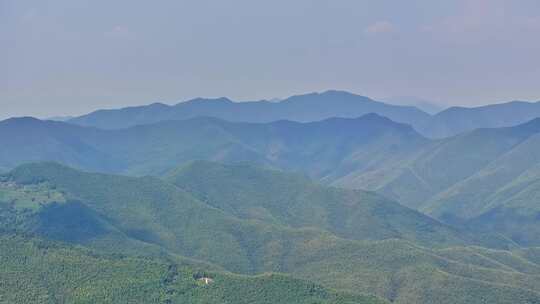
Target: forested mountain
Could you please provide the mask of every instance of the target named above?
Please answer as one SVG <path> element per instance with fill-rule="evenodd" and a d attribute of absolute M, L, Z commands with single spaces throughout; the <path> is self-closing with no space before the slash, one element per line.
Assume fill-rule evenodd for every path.
<path fill-rule="evenodd" d="M 188 260 L 182 256 L 210 263 L 227 270 L 243 274 L 257 274 L 265 272 L 281 272 L 346 292 L 335 297 L 341 301 L 354 298 L 357 292 L 372 293 L 399 303 L 467 303 L 482 297 L 491 303 L 539 302 L 540 298 L 537 276 L 540 270 L 536 251 L 515 249 L 504 251 L 459 246 L 437 249 L 415 245 L 404 240 L 364 241 L 352 239 L 341 233 L 322 219 L 318 228 L 314 222 L 304 223 L 286 222 L 295 216 L 294 209 L 331 211 L 342 204 L 363 210 L 362 205 L 373 206 L 369 199 L 374 198 L 384 205 L 391 204 L 373 194 L 365 194 L 348 199 L 331 189 L 313 208 L 292 192 L 276 201 L 264 199 L 268 194 L 255 184 L 240 192 L 262 198 L 258 203 L 250 199 L 238 200 L 236 205 L 218 205 L 215 199 L 222 190 L 224 199 L 236 194 L 228 187 L 205 192 L 206 183 L 201 183 L 193 169 L 204 167 L 211 184 L 221 174 L 229 174 L 232 183 L 246 179 L 246 174 L 264 179 L 282 178 L 300 184 L 301 192 L 325 191 L 300 177 L 242 166 L 221 166 L 216 164 L 196 163 L 184 168 L 171 171 L 169 178 L 175 185 L 150 177 L 138 178 L 86 173 L 49 163 L 20 166 L 2 177 L 1 206 L 2 233 L 30 233 L 40 237 L 89 247 L 104 252 L 146 256 L 197 265 L 187 269 L 205 269 L 204 263 Z M 152 287 L 154 278 L 163 276 L 164 264 L 148 265 L 138 260 L 121 260 L 105 258 L 101 263 L 114 275 L 123 276 L 106 263 L 120 263 L 122 271 L 153 272 L 145 288 L 154 300 L 162 289 Z M 412 216 L 416 221 L 423 217 L 409 210 L 386 219 L 386 211 L 366 216 L 363 212 L 349 218 L 361 222 L 369 218 L 375 231 L 389 229 L 375 222 L 388 220 L 411 223 L 398 217 Z M 291 281 L 300 295 L 294 293 L 289 296 L 316 301 L 321 293 L 305 293 L 302 281 Z M 432 220 L 427 220 L 422 229 L 417 229 L 415 233 L 434 233 L 442 228 Z M 229 280 L 224 275 L 221 287 L 225 297 L 233 297 L 226 292 L 228 284 L 245 284 L 248 291 L 250 282 Z M 241 207 L 273 215 L 271 220 L 235 211 Z M 11 267 L 20 267 L 20 261 L 3 251 L 2 262 Z M 292 217 L 276 214 L 271 203 L 293 206 L 287 211 Z M 183 296 L 194 294 L 203 297 L 216 296 L 209 290 L 189 290 Z M 137 289 L 137 280 L 133 277 L 121 290 Z M 22 284 L 36 284 L 31 274 L 16 281 Z M 106 289 L 101 296 L 122 299 L 121 294 L 110 294 Z M 182 182 L 189 174 L 193 174 L 194 184 Z M 23 249 L 28 259 L 32 259 L 34 249 Z M 275 180 L 271 189 L 285 189 Z M 63 259 L 52 251 L 48 251 L 52 258 Z M 11 248 L 9 239 L 4 238 L 1 242 Z M 268 293 L 270 297 L 280 292 L 274 289 Z M 390 230 L 399 230 L 402 226 L 395 224 Z M 270 288 L 279 283 L 269 279 Z M 65 296 L 73 296 L 67 287 Z M 334 195 L 345 200 L 333 201 Z M 107 277 L 98 279 L 106 285 Z M 54 293 L 55 283 L 48 287 Z M 69 258 L 76 264 L 76 258 Z M 46 265 L 55 262 L 47 260 Z M 43 254 L 35 254 L 43 259 Z"/>
<path fill-rule="evenodd" d="M 2 287 L 0 291 L 0 302 L 5 303 L 37 304 L 46 303 L 170 303 L 250 303 L 272 304 L 276 303 L 361 304 L 385 303 L 383 300 L 372 297 L 335 292 L 316 284 L 278 274 L 266 274 L 255 276 L 235 275 L 230 273 L 199 270 L 191 265 L 177 264 L 168 260 L 138 258 L 125 256 L 101 254 L 82 248 L 76 248 L 45 240 L 11 235 L 0 235 L 0 280 Z M 206 284 L 204 277 L 210 280 Z"/>
<path fill-rule="evenodd" d="M 290 120 L 300 122 L 312 122 L 336 117 L 347 118 L 356 118 L 371 113 L 375 113 L 389 118 L 395 121 L 415 125 L 428 119 L 430 115 L 412 106 L 397 106 L 373 100 L 369 98 L 342 91 L 327 91 L 323 93 L 315 93 L 293 96 L 278 102 L 263 101 L 243 102 L 234 102 L 226 98 L 210 99 L 201 98 L 179 103 L 173 106 L 157 103 L 146 106 L 134 107 L 115 110 L 101 110 L 68 120 L 71 123 L 108 129 L 126 128 L 137 125 L 154 123 L 167 120 L 183 120 L 203 116 L 218 118 L 233 122 L 251 122 L 262 123 L 280 120 Z"/>
<path fill-rule="evenodd" d="M 167 176 L 167 180 L 192 194 L 209 205 L 241 218 L 258 220 L 269 223 L 294 227 L 313 227 L 327 230 L 343 238 L 362 240 L 379 240 L 391 238 L 406 239 L 426 246 L 445 246 L 451 244 L 470 244 L 475 242 L 474 238 L 466 233 L 444 225 L 420 213 L 407 208 L 374 193 L 357 190 L 348 190 L 322 186 L 302 176 L 278 171 L 261 169 L 247 164 L 231 165 L 200 161 L 196 161 L 170 172 Z M 500 246 L 506 246 L 504 242 Z"/>
<path fill-rule="evenodd" d="M 513 127 L 476 130 L 442 140 L 430 140 L 421 136 L 410 127 L 374 114 L 370 114 L 356 119 L 335 118 L 309 123 L 282 121 L 261 124 L 249 123 L 232 123 L 213 118 L 197 118 L 181 121 L 170 121 L 118 130 L 103 130 L 29 118 L 12 119 L 0 122 L 0 142 L 4 148 L 0 152 L 0 167 L 6 171 L 19 164 L 31 161 L 56 161 L 85 170 L 136 175 L 162 175 L 173 167 L 198 159 L 225 162 L 249 162 L 272 168 L 299 172 L 323 183 L 346 188 L 376 191 L 400 203 L 441 219 L 447 223 L 464 225 L 468 222 L 482 231 L 498 232 L 523 245 L 539 245 L 536 201 L 535 197 L 538 159 L 538 135 L 540 131 L 540 119 Z"/>
<path fill-rule="evenodd" d="M 7 147 L 0 152 L 0 167 L 11 168 L 24 162 L 50 160 L 89 170 L 140 175 L 145 174 L 159 174 L 174 166 L 190 160 L 203 159 L 222 161 L 249 161 L 276 167 L 303 171 L 317 178 L 344 174 L 350 171 L 364 170 L 384 164 L 390 164 L 411 153 L 428 141 L 407 125 L 397 123 L 375 114 L 370 114 L 353 119 L 334 118 L 312 123 L 300 123 L 288 121 L 279 121 L 265 124 L 233 123 L 211 118 L 198 118 L 181 121 L 170 121 L 119 130 L 102 130 L 71 125 L 66 123 L 36 120 L 31 118 L 18 118 L 0 122 L 0 145 Z"/>
<path fill-rule="evenodd" d="M 429 140 L 410 127 L 374 113 L 357 118 L 332 118 L 314 122 L 277 121 L 266 123 L 231 122 L 209 117 L 164 121 L 121 129 L 108 130 L 29 118 L 16 118 L 0 122 L 0 169 L 5 172 L 0 179 L 0 228 L 4 235 L 32 235 L 46 242 L 58 241 L 70 246 L 84 246 L 105 255 L 121 253 L 130 256 L 141 256 L 156 263 L 188 265 L 187 272 L 201 269 L 225 276 L 224 287 L 235 280 L 227 272 L 252 276 L 270 272 L 285 273 L 293 277 L 271 276 L 271 284 L 319 284 L 325 293 L 291 295 L 301 301 L 344 303 L 367 292 L 397 303 L 471 303 L 480 297 L 495 303 L 511 303 L 516 298 L 525 303 L 538 303 L 540 298 L 538 250 L 524 246 L 540 246 L 540 206 L 540 119 L 512 127 L 475 130 L 444 139 Z M 126 174 L 132 177 L 83 172 L 53 163 L 18 165 L 36 161 L 54 161 L 89 171 Z M 163 288 L 148 290 L 149 301 L 161 299 Z M 125 299 L 108 291 L 103 295 L 92 295 L 113 299 Z M 103 263 L 124 263 L 110 255 Z M 40 290 L 36 296 L 49 292 L 42 285 L 31 285 Z M 71 291 L 65 291 L 64 297 L 78 297 Z M 218 295 L 203 293 L 193 297 L 211 297 Z M 220 290 L 220 296 L 231 297 L 230 292 Z M 34 281 L 34 277 L 21 277 L 22 282 Z M 121 288 L 137 288 L 135 283 Z M 350 190 L 330 187 L 321 184 L 343 187 Z M 135 259 L 135 268 L 143 262 Z"/>
<path fill-rule="evenodd" d="M 447 222 L 462 225 L 471 220 L 470 226 L 480 229 L 501 232 L 523 245 L 539 245 L 538 232 L 540 225 L 538 221 L 539 211 L 536 196 L 537 186 L 540 144 L 540 118 L 514 127 L 492 129 L 480 129 L 449 138 L 432 142 L 411 158 L 403 160 L 400 167 L 382 168 L 368 174 L 350 175 L 333 182 L 337 185 L 375 190 L 395 199 L 408 206 L 442 219 Z"/>
<path fill-rule="evenodd" d="M 453 1 L 84 1 L 0 1 L 0 304 L 540 304 L 540 107 L 538 79 L 540 63 L 540 1 L 473 0 Z"/>

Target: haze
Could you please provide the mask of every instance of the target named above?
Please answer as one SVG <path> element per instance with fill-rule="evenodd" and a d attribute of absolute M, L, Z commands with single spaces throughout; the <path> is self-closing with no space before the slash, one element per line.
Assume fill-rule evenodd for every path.
<path fill-rule="evenodd" d="M 540 4 L 537 0 L 375 1 L 320 1 L 316 0 L 276 1 L 231 0 L 227 1 L 92 1 L 70 0 L 44 1 L 0 0 L 0 118 L 27 115 L 42 117 L 83 114 L 99 108 L 113 108 L 161 101 L 171 103 L 199 96 L 211 97 L 226 96 L 238 100 L 255 100 L 329 89 L 346 90 L 379 99 L 391 96 L 413 96 L 449 105 L 474 105 L 515 100 L 540 100 L 539 72 L 540 64 Z"/>

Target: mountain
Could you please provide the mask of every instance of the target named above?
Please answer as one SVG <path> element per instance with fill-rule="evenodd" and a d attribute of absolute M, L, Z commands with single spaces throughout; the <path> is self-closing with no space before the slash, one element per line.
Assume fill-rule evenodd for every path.
<path fill-rule="evenodd" d="M 375 185 L 376 189 L 398 200 L 408 206 L 415 208 L 419 208 L 433 196 L 464 180 L 487 166 L 498 158 L 509 152 L 529 137 L 540 132 L 539 120 L 535 120 L 526 124 L 511 128 L 491 129 L 480 129 L 445 139 L 432 141 L 420 149 L 408 159 L 403 159 L 400 166 L 388 169 L 383 168 L 381 172 L 376 172 L 368 176 L 360 176 L 356 180 L 352 177 L 344 177 L 339 183 L 353 187 L 354 184 L 361 185 Z M 374 176 L 375 180 L 368 180 Z"/>
<path fill-rule="evenodd" d="M 535 197 L 540 159 L 540 118 L 512 128 L 480 129 L 449 138 L 435 141 L 425 146 L 413 157 L 403 160 L 401 166 L 379 169 L 369 174 L 349 175 L 335 181 L 335 185 L 378 191 L 412 208 L 419 210 L 449 223 L 463 225 L 470 221 L 468 226 L 485 231 L 496 231 L 502 233 L 523 245 L 540 245 L 540 240 L 537 233 L 538 229 L 539 204 Z"/>
<path fill-rule="evenodd" d="M 100 254 L 90 250 L 40 239 L 9 235 L 0 235 L 1 268 L 0 279 L 2 286 L 0 293 L 1 301 L 7 303 L 50 303 L 54 302 L 71 303 L 239 303 L 268 303 L 371 304 L 381 303 L 385 301 L 372 297 L 335 292 L 316 284 L 279 274 L 266 274 L 255 276 L 243 276 L 222 272 L 211 272 L 198 270 L 189 265 L 181 265 L 164 260 Z M 208 285 L 201 279 L 206 277 L 210 278 Z"/>
<path fill-rule="evenodd" d="M 341 91 L 327 91 L 322 93 L 315 93 L 293 96 L 278 102 L 265 101 L 235 102 L 226 98 L 208 99 L 198 98 L 171 106 L 159 103 L 142 106 L 110 110 L 99 110 L 89 114 L 67 120 L 72 124 L 95 127 L 103 129 L 118 129 L 170 120 L 184 120 L 197 117 L 213 117 L 233 122 L 266 123 L 281 120 L 289 120 L 299 122 L 313 122 L 335 117 L 346 118 L 354 118 L 373 113 L 386 117 L 394 121 L 411 125 L 423 135 L 430 138 L 443 138 L 480 128 L 495 128 L 519 125 L 540 116 L 540 102 L 529 102 L 517 101 L 470 108 L 462 107 L 451 107 L 445 110 L 427 101 L 410 97 L 401 97 L 389 98 L 387 103 L 373 100 L 367 97 Z"/>
<path fill-rule="evenodd" d="M 522 245 L 540 245 L 540 241 L 536 236 L 535 201 L 530 201 L 520 212 L 527 210 L 529 227 L 514 225 L 523 219 L 503 210 L 512 220 L 495 230 L 490 230 L 494 217 L 480 217 L 493 210 L 484 206 L 522 206 L 523 203 L 504 202 L 503 198 L 519 188 L 510 188 L 513 182 L 520 187 L 527 185 L 515 179 L 536 165 L 538 146 L 536 138 L 540 130 L 539 119 L 514 127 L 476 130 L 441 140 L 428 140 L 406 125 L 397 123 L 375 114 L 370 114 L 355 119 L 335 118 L 317 122 L 303 123 L 280 121 L 269 123 L 232 123 L 213 118 L 197 118 L 181 121 L 169 121 L 118 130 L 103 130 L 58 122 L 42 121 L 29 118 L 11 119 L 0 123 L 0 144 L 5 148 L 0 151 L 0 166 L 6 170 L 28 161 L 57 161 L 83 170 L 126 174 L 138 176 L 147 174 L 160 175 L 181 164 L 198 159 L 231 163 L 249 162 L 270 168 L 292 171 L 304 174 L 317 181 L 334 186 L 378 192 L 408 207 L 422 211 L 447 223 L 462 225 L 462 220 L 469 221 L 476 217 L 483 219 L 482 232 L 489 231 L 499 233 Z M 501 198 L 487 198 L 499 191 Z M 529 188 L 530 194 L 533 198 L 534 188 Z M 496 221 L 503 224 L 499 214 Z M 462 211 L 470 213 L 463 216 Z"/>
<path fill-rule="evenodd" d="M 443 246 L 447 244 L 462 244 L 475 242 L 464 233 L 443 225 L 432 219 L 378 195 L 374 193 L 357 190 L 348 190 L 322 186 L 302 176 L 279 171 L 264 169 L 245 164 L 222 164 L 203 161 L 196 161 L 170 172 L 167 176 L 168 181 L 189 192 L 197 198 L 214 207 L 244 219 L 253 219 L 275 224 L 298 228 L 303 227 L 321 228 L 343 238 L 361 240 L 379 240 L 393 238 L 405 239 L 428 246 Z"/>
<path fill-rule="evenodd" d="M 107 129 L 115 129 L 131 127 L 137 125 L 155 123 L 168 120 L 183 120 L 201 116 L 218 118 L 234 122 L 250 122 L 263 123 L 281 120 L 288 120 L 300 122 L 306 122 L 317 121 L 335 117 L 350 118 L 355 118 L 371 113 L 375 113 L 389 118 L 395 121 L 415 125 L 428 119 L 429 115 L 411 106 L 397 106 L 375 101 L 369 98 L 342 91 L 327 91 L 323 93 L 315 93 L 293 96 L 278 102 L 263 101 L 245 102 L 234 102 L 226 98 L 210 99 L 199 98 L 177 104 L 173 106 L 157 103 L 146 106 L 132 107 L 115 110 L 101 110 L 68 120 L 70 123 Z"/>
<path fill-rule="evenodd" d="M 446 107 L 435 102 L 429 101 L 424 99 L 411 96 L 397 96 L 393 97 L 384 98 L 385 102 L 396 105 L 406 105 L 413 106 L 431 115 L 438 113 L 444 110 Z"/>
<path fill-rule="evenodd" d="M 535 130 L 536 132 L 525 138 L 477 172 L 435 196 L 424 205 L 422 209 L 426 212 L 450 222 L 459 222 L 470 221 L 469 226 L 482 230 L 499 231 L 511 236 L 516 242 L 523 244 L 540 244 L 540 226 L 538 220 L 540 216 L 540 207 L 538 194 L 540 190 L 540 135 L 540 119 L 536 119 L 527 124 L 509 129 L 513 133 L 524 132 L 528 130 Z"/>
<path fill-rule="evenodd" d="M 232 123 L 213 118 L 197 118 L 181 121 L 169 121 L 118 130 L 102 130 L 63 123 L 24 118 L 12 119 L 0 122 L 0 145 L 7 147 L 0 152 L 0 167 L 12 168 L 21 163 L 32 161 L 55 161 L 86 170 L 140 175 L 149 174 L 159 174 L 172 167 L 191 160 L 202 159 L 231 162 L 238 161 L 249 161 L 274 167 L 305 172 L 312 177 L 333 179 L 351 171 L 369 170 L 382 164 L 392 164 L 429 142 L 407 125 L 397 123 L 375 114 L 369 114 L 356 119 L 335 118 L 309 123 L 282 121 L 262 124 L 248 123 Z"/>
<path fill-rule="evenodd" d="M 331 231 L 307 226 L 284 225 L 286 217 L 274 216 L 278 221 L 259 220 L 216 204 L 211 195 L 205 203 L 184 190 L 193 186 L 174 179 L 180 187 L 152 177 L 137 178 L 82 172 L 52 163 L 44 163 L 21 166 L 1 178 L 0 221 L 2 234 L 32 234 L 38 237 L 91 248 L 112 258 L 55 248 L 48 245 L 33 246 L 16 239 L 11 243 L 3 238 L 0 243 L 8 249 L 2 249 L 2 269 L 35 269 L 31 271 L 4 271 L 2 282 L 10 282 L 9 296 L 18 294 L 21 284 L 36 292 L 21 295 L 28 296 L 44 294 L 74 296 L 96 295 L 101 298 L 126 299 L 134 288 L 133 297 L 142 293 L 150 298 L 169 297 L 171 301 L 201 296 L 208 303 L 216 296 L 232 300 L 235 295 L 260 300 L 261 286 L 270 290 L 262 299 L 301 299 L 324 303 L 325 293 L 336 294 L 337 300 L 356 303 L 359 292 L 375 294 L 397 303 L 470 303 L 482 299 L 492 303 L 540 303 L 538 250 L 495 250 L 469 246 L 455 246 L 437 249 L 419 246 L 404 240 L 360 241 L 336 236 Z M 257 284 L 260 277 L 238 277 L 239 282 L 215 270 L 207 272 L 215 281 L 217 290 L 198 289 L 193 282 L 195 268 L 206 272 L 204 263 L 188 261 L 186 269 L 176 271 L 167 263 L 153 262 L 159 259 L 187 261 L 182 256 L 209 263 L 233 272 L 252 275 L 268 272 L 288 273 L 293 278 L 276 276 Z M 237 207 L 274 211 L 264 199 L 250 206 L 242 199 Z M 288 294 L 291 298 L 278 292 L 289 287 L 298 292 Z M 299 201 L 292 204 L 298 208 L 316 209 Z M 373 213 L 372 219 L 385 220 L 385 215 Z M 118 290 L 113 287 L 125 277 L 129 277 Z M 87 286 L 87 275 L 93 278 L 95 285 Z M 241 180 L 246 172 L 232 174 Z M 82 292 L 74 295 L 70 291 L 75 287 Z M 229 292 L 236 288 L 244 289 L 239 293 Z M 20 249 L 12 243 L 31 247 Z M 360 213 L 357 218 L 360 222 L 366 216 Z M 371 204 L 363 199 L 355 204 Z M 337 294 L 328 289 L 340 290 L 345 293 Z M 224 192 L 224 198 L 235 193 Z M 262 171 L 262 175 L 278 173 Z M 119 252 L 129 256 L 118 258 Z M 58 276 L 60 269 L 67 276 Z M 342 204 L 354 204 L 353 199 Z M 319 201 L 317 209 L 325 205 Z M 62 284 L 65 277 L 72 279 Z M 264 190 L 259 197 L 266 197 Z"/>
<path fill-rule="evenodd" d="M 496 104 L 472 108 L 458 107 L 452 107 L 438 113 L 426 120 L 415 126 L 419 132 L 428 137 L 433 138 L 443 138 L 479 128 L 494 128 L 514 126 L 524 123 L 540 116 L 540 102 L 533 102 L 514 101 L 506 103 Z"/>
<path fill-rule="evenodd" d="M 0 157 L 0 168 L 12 168 L 18 164 L 26 162 L 48 160 L 61 162 L 73 166 L 102 171 L 118 170 L 121 161 L 98 150 L 84 141 L 98 131 L 88 128 L 83 128 L 62 122 L 44 121 L 29 117 L 8 119 L 0 122 Z"/>

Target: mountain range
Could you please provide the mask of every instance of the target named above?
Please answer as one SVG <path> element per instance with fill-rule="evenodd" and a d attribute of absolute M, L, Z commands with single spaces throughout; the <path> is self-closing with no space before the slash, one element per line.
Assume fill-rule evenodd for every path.
<path fill-rule="evenodd" d="M 451 108 L 432 115 L 411 107 L 386 104 L 346 92 L 332 91 L 296 96 L 284 100 L 237 103 L 226 99 L 198 99 L 172 106 L 160 104 L 116 110 L 103 110 L 64 121 L 42 120 L 29 117 L 11 118 L 0 122 L 0 303 L 260 303 L 381 304 L 540 303 L 540 122 L 535 103 L 514 102 L 475 108 Z"/>
<path fill-rule="evenodd" d="M 540 116 L 540 102 L 531 102 L 515 101 L 471 108 L 459 107 L 452 107 L 433 114 L 428 114 L 413 105 L 419 101 L 414 101 L 408 105 L 395 105 L 396 100 L 386 103 L 343 91 L 328 91 L 321 93 L 313 93 L 294 96 L 275 102 L 265 101 L 235 102 L 225 98 L 209 99 L 199 98 L 179 103 L 173 106 L 157 103 L 146 106 L 132 107 L 113 110 L 101 110 L 85 115 L 67 120 L 68 122 L 84 126 L 90 126 L 106 129 L 117 129 L 130 127 L 143 124 L 150 124 L 168 120 L 183 120 L 201 116 L 214 117 L 233 122 L 242 122 L 265 123 L 280 120 L 288 120 L 300 122 L 312 122 L 336 117 L 345 118 L 355 118 L 371 113 L 375 113 L 397 122 L 409 124 L 424 136 L 431 138 L 443 138 L 480 128 L 494 128 L 512 126 L 521 124 Z M 398 98 L 401 104 L 404 99 Z M 404 101 L 411 102 L 410 98 Z"/>
<path fill-rule="evenodd" d="M 328 92 L 293 96 L 278 102 L 263 101 L 241 102 L 234 102 L 227 98 L 208 99 L 198 98 L 171 106 L 159 103 L 155 103 L 147 106 L 133 107 L 117 110 L 101 110 L 68 120 L 71 123 L 86 126 L 92 126 L 104 129 L 115 129 L 131 127 L 137 125 L 154 123 L 169 120 L 183 120 L 202 116 L 213 117 L 233 122 L 243 122 L 266 123 L 281 120 L 288 120 L 300 122 L 318 121 L 333 117 L 354 118 L 371 113 L 377 113 L 398 122 L 411 124 L 429 119 L 429 115 L 412 106 L 395 106 L 376 101 L 366 97 L 340 91 L 326 91 Z"/>
<path fill-rule="evenodd" d="M 201 159 L 230 162 L 237 161 L 250 161 L 265 165 L 305 171 L 310 175 L 323 178 L 332 172 L 357 170 L 388 162 L 413 152 L 428 141 L 407 125 L 397 123 L 375 114 L 369 114 L 362 117 L 353 119 L 334 118 L 312 123 L 285 121 L 258 124 L 252 123 L 234 123 L 212 118 L 196 118 L 179 121 L 168 121 L 116 130 L 104 130 L 88 127 L 82 127 L 60 122 L 42 121 L 31 118 L 16 118 L 0 122 L 0 142 L 5 148 L 0 153 L 0 167 L 11 168 L 28 161 L 56 161 L 87 170 L 135 175 L 160 174 L 171 167 L 190 160 Z"/>
<path fill-rule="evenodd" d="M 444 105 L 431 101 L 411 96 L 395 96 L 391 97 L 383 98 L 384 102 L 386 102 L 395 105 L 404 105 L 413 106 L 431 115 L 433 115 L 442 111 L 446 108 Z"/>
<path fill-rule="evenodd" d="M 480 128 L 495 128 L 515 126 L 536 118 L 540 116 L 540 102 L 511 101 L 506 103 L 494 104 L 472 108 L 458 107 L 451 107 L 436 114 L 427 120 L 418 125 L 418 130 L 426 136 L 433 138 L 440 138 L 447 137 Z"/>
<path fill-rule="evenodd" d="M 514 127 L 491 129 L 479 129 L 446 139 L 430 140 L 422 136 L 411 127 L 374 114 L 369 114 L 355 119 L 335 118 L 317 122 L 305 123 L 282 121 L 261 124 L 249 123 L 233 123 L 213 118 L 197 118 L 180 121 L 169 121 L 117 130 L 104 130 L 58 122 L 42 121 L 30 118 L 12 119 L 0 123 L 0 142 L 5 148 L 0 151 L 0 166 L 5 171 L 25 162 L 40 161 L 56 161 L 85 170 L 142 176 L 148 174 L 159 176 L 166 173 L 173 166 L 200 159 L 232 163 L 237 162 L 251 162 L 265 167 L 298 172 L 326 184 L 353 189 L 361 189 L 380 193 L 404 205 L 430 215 L 450 224 L 471 225 L 483 231 L 495 231 L 522 245 L 540 245 L 537 219 L 539 212 L 534 199 L 538 183 L 538 141 L 540 129 L 540 119 Z"/>
<path fill-rule="evenodd" d="M 234 302 L 232 297 L 251 292 L 251 300 L 264 302 L 265 291 L 285 303 L 285 299 L 319 303 L 374 303 L 382 300 L 366 297 L 363 293 L 373 294 L 396 303 L 469 303 L 480 297 L 493 303 L 540 302 L 540 286 L 536 278 L 540 272 L 536 249 L 509 248 L 503 251 L 468 245 L 463 239 L 453 237 L 453 229 L 374 194 L 324 187 L 308 182 L 304 177 L 242 165 L 226 165 L 204 162 L 195 162 L 169 172 L 161 179 L 153 177 L 136 178 L 77 171 L 54 163 L 23 165 L 2 176 L 0 195 L 2 243 L 3 269 L 29 269 L 26 273 L 19 271 L 9 290 L 30 285 L 38 296 L 43 288 L 56 295 L 76 298 L 92 292 L 94 298 L 130 299 L 142 293 L 151 299 L 168 299 L 169 303 L 181 303 L 181 299 L 193 301 L 221 296 Z M 53 271 L 54 266 L 75 279 L 69 283 L 59 277 L 43 286 L 37 278 Z M 291 276 L 235 277 L 230 272 L 249 275 L 271 272 L 285 273 Z M 261 189 L 261 184 L 244 182 L 260 179 L 281 195 L 276 197 Z M 73 292 L 70 286 L 88 283 L 88 275 L 96 285 L 85 287 L 85 293 Z M 114 294 L 106 284 L 117 284 L 122 276 L 131 278 Z M 208 292 L 198 286 L 194 280 L 201 277 L 211 278 Z M 421 234 L 439 246 L 419 246 L 408 240 L 422 240 Z M 225 176 L 230 184 L 216 188 L 216 182 Z M 32 234 L 34 239 L 21 239 L 17 234 Z M 69 244 L 86 247 L 90 249 L 70 249 Z M 233 293 L 235 285 L 244 289 L 240 294 Z M 243 184 L 238 190 L 229 185 Z M 441 237 L 452 245 L 445 247 Z M 23 297 L 11 291 L 10 296 Z M 309 204 L 316 197 L 316 204 Z M 392 231 L 404 231 L 396 235 Z"/>

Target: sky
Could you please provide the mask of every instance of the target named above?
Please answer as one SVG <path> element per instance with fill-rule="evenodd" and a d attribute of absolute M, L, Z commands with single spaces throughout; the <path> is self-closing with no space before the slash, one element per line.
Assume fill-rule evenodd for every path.
<path fill-rule="evenodd" d="M 412 96 L 448 105 L 470 106 L 515 100 L 540 101 L 540 0 L 293 0 L 189 0 L 163 1 L 115 0 L 0 0 L 0 118 L 29 115 L 40 117 L 83 114 L 97 109 L 146 104 L 159 101 L 171 104 L 197 97 L 228 97 L 238 101 L 280 98 L 303 93 L 332 89 L 345 90 L 379 99 L 392 96 Z"/>

